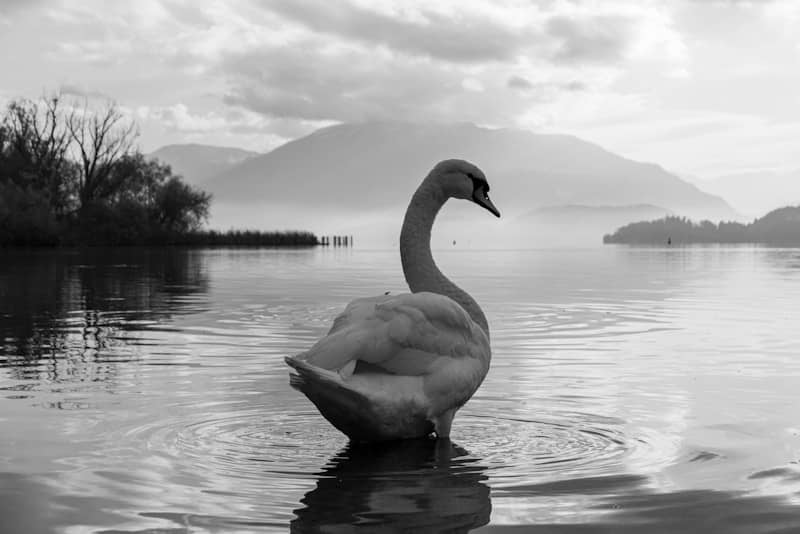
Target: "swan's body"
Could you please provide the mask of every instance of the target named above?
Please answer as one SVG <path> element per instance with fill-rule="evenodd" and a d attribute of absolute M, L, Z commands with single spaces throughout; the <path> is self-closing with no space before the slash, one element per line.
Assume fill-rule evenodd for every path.
<path fill-rule="evenodd" d="M 439 437 L 449 437 L 453 415 L 475 392 L 488 372 L 491 355 L 487 319 L 474 299 L 444 276 L 434 263 L 430 249 L 430 234 L 434 218 L 449 197 L 470 199 L 500 216 L 486 195 L 489 188 L 481 171 L 469 163 L 458 160 L 447 160 L 438 164 L 424 180 L 412 198 L 404 220 L 400 242 L 403 269 L 412 294 L 386 295 L 354 300 L 335 320 L 330 332 L 306 352 L 285 360 L 299 373 L 290 375 L 290 384 L 305 394 L 334 426 L 356 441 L 369 441 L 421 437 L 435 432 Z"/>

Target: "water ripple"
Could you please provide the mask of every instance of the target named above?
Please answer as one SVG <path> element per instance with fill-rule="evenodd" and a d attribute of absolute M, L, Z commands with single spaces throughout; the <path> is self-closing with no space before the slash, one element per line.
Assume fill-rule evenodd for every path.
<path fill-rule="evenodd" d="M 455 418 L 451 443 L 365 449 L 350 446 L 289 383 L 283 356 L 301 351 L 324 333 L 336 313 L 352 298 L 402 288 L 395 251 L 331 254 L 321 251 L 97 251 L 7 256 L 0 268 L 0 465 L 0 508 L 9 490 L 11 502 L 54 503 L 61 516 L 35 509 L 25 517 L 52 517 L 53 528 L 19 530 L 137 531 L 173 528 L 183 531 L 333 530 L 359 522 L 369 531 L 471 529 L 491 521 L 496 525 L 593 521 L 600 513 L 611 531 L 618 525 L 609 517 L 621 507 L 641 507 L 628 518 L 664 523 L 688 510 L 705 519 L 719 503 L 756 525 L 759 509 L 786 514 L 771 501 L 745 500 L 744 493 L 797 499 L 800 450 L 795 409 L 800 373 L 796 304 L 800 298 L 797 252 L 750 249 L 634 250 L 609 248 L 587 251 L 517 251 L 512 254 L 473 252 L 441 255 L 441 267 L 472 292 L 492 322 L 493 363 L 484 385 Z M 2 521 L 7 522 L 16 507 L 5 507 Z"/>
<path fill-rule="evenodd" d="M 629 453 L 632 444 L 619 428 L 595 425 L 576 417 L 564 418 L 562 422 L 547 420 L 533 420 L 493 415 L 466 414 L 459 417 L 455 440 L 469 444 L 471 452 L 482 459 L 493 472 L 492 477 L 501 484 L 522 479 L 538 480 L 552 476 L 577 475 L 583 473 L 612 471 L 618 468 L 621 458 Z"/>

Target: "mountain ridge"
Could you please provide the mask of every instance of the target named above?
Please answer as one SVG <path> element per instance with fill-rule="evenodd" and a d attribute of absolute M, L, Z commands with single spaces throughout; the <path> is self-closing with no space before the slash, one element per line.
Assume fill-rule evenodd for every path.
<path fill-rule="evenodd" d="M 202 184 L 214 176 L 220 174 L 247 159 L 262 154 L 240 148 L 192 143 L 165 145 L 147 154 L 146 157 L 158 160 L 169 165 L 174 173 L 180 175 L 190 183 L 197 185 Z"/>
<path fill-rule="evenodd" d="M 701 190 L 724 197 L 734 208 L 752 217 L 761 216 L 788 203 L 800 203 L 800 169 L 786 171 L 751 171 L 725 175 L 701 182 L 695 182 Z M 757 183 L 757 187 L 752 186 Z"/>
<path fill-rule="evenodd" d="M 572 204 L 601 205 L 650 204 L 662 206 L 672 212 L 695 218 L 735 218 L 739 215 L 722 199 L 706 193 L 655 164 L 638 162 L 617 155 L 596 144 L 565 134 L 542 134 L 508 128 L 490 129 L 467 123 L 447 124 L 376 121 L 328 126 L 240 163 L 207 182 L 219 203 L 288 205 L 332 211 L 341 210 L 378 211 L 391 207 L 404 207 L 415 187 L 437 161 L 454 157 L 468 159 L 481 167 L 489 178 L 495 199 L 507 211 L 521 213 L 540 206 Z"/>

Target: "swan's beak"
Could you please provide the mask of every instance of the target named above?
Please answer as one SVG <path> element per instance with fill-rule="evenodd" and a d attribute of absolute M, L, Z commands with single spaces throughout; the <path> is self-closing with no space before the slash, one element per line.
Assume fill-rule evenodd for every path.
<path fill-rule="evenodd" d="M 473 197 L 473 201 L 477 204 L 483 207 L 499 218 L 501 216 L 499 210 L 497 209 L 489 198 L 487 193 L 482 192 L 476 192 Z"/>

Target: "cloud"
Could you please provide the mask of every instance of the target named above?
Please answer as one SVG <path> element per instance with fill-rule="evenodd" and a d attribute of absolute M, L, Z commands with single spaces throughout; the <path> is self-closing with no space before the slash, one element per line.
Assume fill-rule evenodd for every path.
<path fill-rule="evenodd" d="M 239 108 L 229 108 L 219 111 L 198 111 L 183 103 L 168 106 L 141 106 L 130 111 L 130 117 L 150 128 L 156 124 L 169 131 L 180 134 L 187 139 L 214 144 L 214 139 L 225 138 L 236 144 L 237 138 L 241 145 L 260 150 L 271 148 L 289 140 L 308 134 L 317 129 L 332 124 L 328 122 L 304 121 L 268 118 L 262 114 Z"/>
<path fill-rule="evenodd" d="M 192 113 L 184 103 L 179 103 L 171 106 L 150 108 L 146 107 L 141 107 L 136 110 L 136 115 L 141 119 L 156 119 L 175 131 L 186 133 L 204 133 L 229 128 L 237 128 L 241 131 L 263 131 L 264 125 L 264 119 L 260 117 L 247 116 L 241 111 L 226 116 L 217 112 L 197 113 Z"/>
<path fill-rule="evenodd" d="M 350 0 L 337 3 L 298 0 L 290 2 L 243 0 L 234 6 L 218 3 L 197 6 L 184 0 L 143 0 L 134 4 L 110 4 L 89 0 L 78 5 L 63 1 L 51 14 L 60 25 L 73 27 L 70 37 L 57 44 L 52 60 L 107 72 L 116 79 L 115 90 L 98 85 L 98 89 L 117 96 L 117 91 L 154 94 L 153 84 L 162 83 L 174 86 L 181 95 L 172 102 L 159 102 L 164 107 L 195 94 L 195 108 L 200 90 L 207 91 L 206 107 L 214 98 L 217 104 L 260 114 L 272 121 L 307 123 L 376 119 L 465 120 L 494 125 L 520 125 L 518 120 L 532 108 L 558 99 L 560 93 L 586 92 L 607 87 L 624 67 L 623 63 L 639 49 L 641 59 L 659 55 L 665 46 L 642 46 L 643 34 L 655 34 L 654 10 L 625 3 L 521 3 L 512 1 L 484 2 L 406 2 L 401 5 Z M 176 116 L 163 115 L 173 125 L 181 123 Z M 647 31 L 632 30 L 642 25 Z"/>
<path fill-rule="evenodd" d="M 555 16 L 550 18 L 547 24 L 548 33 L 559 42 L 552 57 L 556 60 L 569 63 L 592 62 L 617 62 L 622 58 L 631 41 L 633 21 L 623 16 L 603 15 L 599 16 L 579 17 Z"/>
<path fill-rule="evenodd" d="M 491 126 L 559 126 L 568 117 L 603 109 L 603 99 L 636 62 L 667 71 L 682 62 L 679 36 L 671 25 L 670 12 L 656 3 L 555 1 L 545 2 L 443 0 L 435 3 L 412 0 L 399 4 L 385 1 L 345 0 L 336 3 L 307 0 L 241 0 L 235 3 L 212 2 L 196 4 L 186 0 L 144 0 L 134 3 L 50 0 L 43 9 L 41 35 L 60 35 L 46 42 L 42 67 L 53 79 L 69 81 L 61 89 L 77 96 L 108 94 L 132 109 L 141 108 L 149 129 L 163 138 L 211 139 L 238 135 L 252 146 L 255 136 L 292 138 L 329 123 L 381 119 L 432 121 L 468 121 Z"/>
<path fill-rule="evenodd" d="M 237 106 L 275 118 L 315 121 L 359 121 L 377 119 L 391 119 L 447 121 L 460 120 L 509 124 L 527 96 L 507 95 L 497 99 L 497 90 L 503 89 L 506 76 L 504 66 L 486 67 L 469 71 L 456 68 L 444 68 L 438 63 L 429 59 L 403 56 L 391 57 L 389 51 L 377 52 L 355 47 L 332 52 L 323 50 L 325 42 L 308 41 L 286 50 L 265 49 L 228 57 L 222 67 L 231 83 L 224 100 L 228 105 Z"/>
<path fill-rule="evenodd" d="M 606 89 L 633 59 L 663 66 L 664 75 L 676 71 L 684 59 L 680 41 L 664 10 L 624 2 L 552 4 L 485 3 L 431 4 L 407 3 L 393 11 L 350 2 L 337 4 L 299 0 L 295 2 L 270 2 L 259 4 L 264 17 L 276 17 L 284 39 L 282 46 L 266 43 L 230 49 L 219 55 L 217 68 L 228 83 L 223 102 L 275 118 L 336 121 L 401 118 L 411 120 L 467 120 L 489 125 L 521 125 L 519 119 L 534 107 L 548 104 L 566 94 Z"/>
<path fill-rule="evenodd" d="M 508 79 L 506 84 L 508 88 L 520 90 L 524 91 L 528 90 L 533 89 L 534 85 L 530 81 L 523 77 L 514 75 Z"/>
<path fill-rule="evenodd" d="M 42 0 L 0 0 L 0 27 L 13 24 L 13 17 L 19 14 L 28 11 L 32 8 L 36 8 L 43 3 Z"/>
<path fill-rule="evenodd" d="M 543 83 L 535 84 L 526 78 L 517 75 L 513 75 L 506 81 L 506 87 L 519 92 L 530 94 L 535 91 L 544 92 L 542 91 L 559 92 L 576 92 L 588 90 L 588 84 L 578 81 L 574 81 L 554 83 Z"/>
<path fill-rule="evenodd" d="M 696 4 L 713 5 L 718 5 L 722 6 L 729 5 L 755 6 L 775 3 L 780 0 L 691 0 L 689 1 Z"/>
<path fill-rule="evenodd" d="M 395 51 L 460 63 L 491 61 L 503 61 L 513 59 L 536 35 L 532 32 L 524 32 L 504 23 L 465 9 L 452 13 L 440 13 L 427 8 L 420 8 L 410 16 L 405 16 L 401 13 L 383 13 L 348 2 L 316 2 L 309 0 L 294 0 L 290 2 L 276 1 L 266 4 L 271 11 L 289 20 L 300 23 L 313 32 L 328 34 L 370 45 L 382 45 Z"/>
<path fill-rule="evenodd" d="M 86 86 L 81 84 L 65 83 L 60 86 L 57 92 L 62 95 L 71 96 L 88 99 L 99 99 L 109 101 L 114 100 L 111 96 L 101 91 L 90 89 Z"/>
<path fill-rule="evenodd" d="M 0 15 L 5 14 L 9 14 L 15 11 L 20 10 L 31 7 L 33 5 L 39 4 L 41 2 L 38 0 L 0 0 Z"/>

